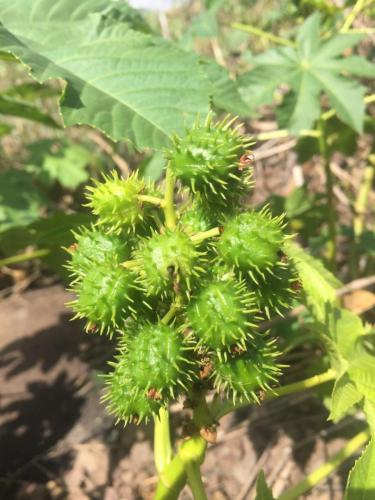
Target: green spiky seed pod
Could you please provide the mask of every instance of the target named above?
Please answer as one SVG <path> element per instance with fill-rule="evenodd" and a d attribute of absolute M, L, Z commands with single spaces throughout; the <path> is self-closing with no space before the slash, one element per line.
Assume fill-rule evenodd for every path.
<path fill-rule="evenodd" d="M 148 294 L 166 294 L 176 289 L 184 291 L 188 293 L 190 289 L 192 277 L 197 275 L 201 269 L 198 265 L 198 258 L 201 254 L 195 248 L 193 243 L 186 234 L 180 231 L 171 231 L 167 230 L 164 234 L 155 233 L 151 238 L 141 241 L 139 249 L 134 252 L 134 260 L 140 277 L 140 281 Z"/>
<path fill-rule="evenodd" d="M 234 217 L 225 224 L 223 232 L 218 242 L 217 247 L 218 254 L 221 259 L 230 266 L 235 266 L 248 275 L 256 282 L 258 281 L 256 277 L 257 273 L 262 276 L 265 272 L 272 273 L 273 267 L 279 260 L 279 253 L 282 245 L 285 239 L 283 232 L 283 216 L 272 217 L 270 213 L 266 208 L 259 212 L 253 211 L 245 212 Z"/>
<path fill-rule="evenodd" d="M 114 415 L 118 421 L 124 421 L 124 423 L 132 422 L 137 424 L 142 422 L 143 420 L 147 421 L 150 417 L 158 412 L 163 403 L 159 398 L 156 398 L 145 392 L 138 391 L 134 391 L 133 383 L 129 374 L 129 368 L 126 359 L 120 356 L 116 363 L 110 363 L 114 366 L 114 370 L 105 377 L 106 381 L 106 391 L 102 399 L 103 402 L 107 403 L 107 408 L 110 414 Z"/>
<path fill-rule="evenodd" d="M 97 331 L 112 335 L 113 329 L 117 328 L 122 325 L 126 318 L 136 314 L 135 304 L 135 300 L 137 296 L 137 289 L 135 285 L 135 277 L 133 273 L 113 263 L 107 262 L 99 266 L 91 268 L 82 278 L 79 282 L 73 285 L 73 290 L 77 295 L 77 299 L 70 303 L 78 318 L 87 318 L 86 331 Z"/>
<path fill-rule="evenodd" d="M 269 320 L 273 314 L 282 316 L 285 311 L 292 306 L 293 301 L 296 296 L 296 289 L 298 285 L 298 279 L 295 271 L 290 265 L 285 267 L 276 267 L 273 274 L 266 277 L 266 279 L 260 278 L 257 285 L 249 279 L 249 287 L 254 292 L 257 305 L 260 310 Z"/>
<path fill-rule="evenodd" d="M 242 168 L 240 161 L 252 143 L 235 129 L 230 129 L 233 120 L 226 119 L 214 124 L 210 114 L 204 123 L 197 121 L 193 127 L 182 138 L 174 137 L 174 147 L 165 154 L 170 163 L 171 170 L 177 178 L 194 193 L 200 193 L 201 197 L 210 204 L 223 206 L 228 209 L 230 205 L 236 205 L 241 195 L 249 190 L 251 183 L 252 168 Z"/>
<path fill-rule="evenodd" d="M 233 280 L 213 282 L 201 290 L 196 298 L 186 311 L 190 326 L 199 339 L 198 346 L 206 346 L 215 350 L 223 348 L 230 349 L 234 344 L 245 348 L 245 342 L 252 334 L 256 325 L 256 320 L 255 313 L 257 309 L 253 295 L 247 291 L 247 288 L 244 282 L 237 282 Z"/>
<path fill-rule="evenodd" d="M 179 226 L 184 229 L 185 232 L 190 235 L 193 234 L 206 231 L 215 226 L 215 222 L 211 218 L 208 212 L 201 204 L 196 202 L 191 206 L 184 211 L 181 216 L 179 220 Z"/>
<path fill-rule="evenodd" d="M 129 338 L 125 338 L 125 349 L 127 362 L 132 383 L 135 390 L 143 392 L 154 391 L 164 397 L 173 396 L 179 386 L 187 391 L 187 385 L 194 375 L 191 365 L 195 363 L 189 359 L 189 354 L 192 350 L 191 346 L 181 333 L 172 327 L 160 323 L 156 324 L 145 323 L 138 326 Z"/>
<path fill-rule="evenodd" d="M 106 233 L 99 229 L 83 227 L 78 233 L 75 233 L 76 243 L 71 247 L 67 249 L 72 258 L 67 266 L 73 276 L 82 276 L 92 268 L 100 265 L 107 261 L 115 264 L 119 264 L 130 257 L 130 249 L 128 244 L 121 238 L 113 234 Z"/>
<path fill-rule="evenodd" d="M 277 377 L 281 374 L 280 366 L 276 362 L 276 357 L 280 354 L 276 351 L 274 340 L 265 340 L 259 337 L 253 345 L 249 344 L 246 351 L 241 353 L 235 352 L 230 356 L 229 355 L 224 363 L 220 356 L 216 356 L 213 360 L 213 368 L 214 386 L 217 391 L 224 391 L 228 397 L 232 397 L 234 399 L 259 401 L 257 394 L 257 390 L 266 390 L 270 389 L 269 383 L 278 381 Z"/>
<path fill-rule="evenodd" d="M 135 173 L 130 176 L 126 179 L 121 179 L 117 173 L 113 172 L 112 176 L 104 176 L 104 182 L 94 181 L 95 185 L 87 188 L 89 192 L 87 196 L 88 200 L 88 205 L 94 214 L 98 216 L 98 223 L 104 226 L 107 232 L 119 234 L 122 232 L 129 233 L 133 233 L 143 225 L 147 223 L 147 219 L 150 218 L 155 207 L 142 201 L 142 196 L 149 194 L 155 195 L 155 189 L 151 184 L 147 186 L 146 182 Z"/>

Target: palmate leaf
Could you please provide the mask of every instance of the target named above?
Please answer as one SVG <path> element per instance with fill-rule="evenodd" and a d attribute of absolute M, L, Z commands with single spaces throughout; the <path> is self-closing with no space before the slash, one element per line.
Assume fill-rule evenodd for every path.
<path fill-rule="evenodd" d="M 179 49 L 172 43 L 149 34 L 131 29 L 129 20 L 119 3 L 106 0 L 87 0 L 80 2 L 73 0 L 34 0 L 31 5 L 29 0 L 0 1 L 0 49 L 15 55 L 31 68 L 32 75 L 41 83 L 50 78 L 61 78 L 67 82 L 61 102 L 61 110 L 65 124 L 70 125 L 80 123 L 92 125 L 102 130 L 114 139 L 129 139 L 138 147 L 159 147 L 166 144 L 171 133 L 183 133 L 185 125 L 192 121 L 197 113 L 206 114 L 209 107 L 210 84 L 197 56 Z"/>
<path fill-rule="evenodd" d="M 337 34 L 327 40 L 320 37 L 320 13 L 313 13 L 299 29 L 296 41 L 296 47 L 283 47 L 270 50 L 254 58 L 255 67 L 240 77 L 241 95 L 253 110 L 260 105 L 271 103 L 276 89 L 283 83 L 290 87 L 290 91 L 282 106 L 286 106 L 288 111 L 288 120 L 282 124 L 292 133 L 298 133 L 301 129 L 310 129 L 320 113 L 320 95 L 323 91 L 328 97 L 339 118 L 359 133 L 363 131 L 364 111 L 363 101 L 364 89 L 359 83 L 348 76 L 375 77 L 375 66 L 360 56 L 341 57 L 342 52 L 358 43 L 363 35 L 353 34 Z"/>

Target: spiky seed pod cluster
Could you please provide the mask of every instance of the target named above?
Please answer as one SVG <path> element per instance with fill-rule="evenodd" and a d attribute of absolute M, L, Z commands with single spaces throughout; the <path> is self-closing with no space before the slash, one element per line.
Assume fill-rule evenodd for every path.
<path fill-rule="evenodd" d="M 249 140 L 241 136 L 228 119 L 215 124 L 211 116 L 203 123 L 198 121 L 182 138 L 174 138 L 174 147 L 166 153 L 170 170 L 183 188 L 181 205 L 176 207 L 177 221 L 171 224 L 166 205 L 168 196 L 162 199 L 156 188 L 134 174 L 124 181 L 116 174 L 106 177 L 89 189 L 88 204 L 97 219 L 93 226 L 76 233 L 77 243 L 67 250 L 71 257 L 68 267 L 72 276 L 72 288 L 77 296 L 72 306 L 77 316 L 87 319 L 87 331 L 117 335 L 119 348 L 110 373 L 106 377 L 106 393 L 104 397 L 110 410 L 119 420 L 137 422 L 148 419 L 176 397 L 186 397 L 190 400 L 199 392 L 215 390 L 235 399 L 258 399 L 258 393 L 277 381 L 280 370 L 277 360 L 278 353 L 274 340 L 258 328 L 260 321 L 289 307 L 295 294 L 296 275 L 282 251 L 285 239 L 283 218 L 272 216 L 267 208 L 259 211 L 244 209 L 240 204 L 241 195 L 248 192 L 252 172 Z"/>
<path fill-rule="evenodd" d="M 188 131 L 184 137 L 173 137 L 174 146 L 166 155 L 170 163 L 170 167 L 177 179 L 193 193 L 198 193 L 209 208 L 224 209 L 228 212 L 229 208 L 237 208 L 240 197 L 249 190 L 251 183 L 252 169 L 245 166 L 241 158 L 250 153 L 249 148 L 253 143 L 239 133 L 238 128 L 230 128 L 234 120 L 227 118 L 219 123 L 214 123 L 211 114 L 203 123 L 198 119 L 193 127 Z"/>

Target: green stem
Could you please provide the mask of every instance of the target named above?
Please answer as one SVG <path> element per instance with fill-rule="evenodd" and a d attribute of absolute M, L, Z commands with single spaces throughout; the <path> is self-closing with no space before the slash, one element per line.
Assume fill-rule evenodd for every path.
<path fill-rule="evenodd" d="M 334 379 L 338 376 L 335 371 L 330 369 L 323 373 L 298 382 L 293 383 L 270 390 L 264 392 L 261 400 L 271 400 L 283 396 L 291 394 L 320 385 Z M 253 403 L 246 401 L 234 402 L 231 400 L 214 400 L 211 406 L 211 412 L 215 419 L 219 419 L 231 411 L 245 407 Z"/>
<path fill-rule="evenodd" d="M 165 205 L 165 200 L 161 198 L 156 197 L 147 195 L 138 195 L 137 197 L 139 201 L 152 204 L 160 207 L 164 207 Z"/>
<path fill-rule="evenodd" d="M 125 261 L 120 264 L 123 267 L 127 269 L 132 269 L 137 267 L 138 265 L 138 263 L 134 260 L 127 260 L 129 261 Z"/>
<path fill-rule="evenodd" d="M 165 467 L 171 462 L 172 456 L 172 450 L 170 437 L 169 418 L 169 414 L 168 410 L 162 407 L 159 412 L 158 416 L 154 418 L 154 459 L 156 468 L 159 474 L 162 472 Z"/>
<path fill-rule="evenodd" d="M 160 475 L 158 484 L 154 500 L 177 500 L 180 493 L 186 482 L 186 464 L 193 462 L 200 465 L 203 462 L 207 446 L 207 444 L 205 440 L 199 436 L 195 435 L 182 443 L 177 454 L 173 459 L 164 469 Z"/>
<path fill-rule="evenodd" d="M 158 417 L 154 419 L 154 449 L 155 465 L 160 477 L 160 482 L 165 470 L 173 463 L 172 458 L 172 449 L 170 435 L 169 416 L 168 409 L 161 408 Z M 168 228 L 173 230 L 176 226 L 176 217 L 174 203 L 174 176 L 168 163 L 166 173 L 166 179 L 164 199 L 162 205 L 164 209 L 165 219 L 165 223 Z M 163 482 L 162 494 L 159 498 L 171 499 L 174 498 L 174 491 L 173 486 L 169 487 L 168 482 Z M 176 302 L 171 307 L 161 321 L 166 325 L 173 318 L 179 305 L 176 298 Z M 179 462 L 175 467 L 177 472 L 177 477 L 181 473 Z"/>
<path fill-rule="evenodd" d="M 164 203 L 164 209 L 166 224 L 167 228 L 174 229 L 176 225 L 176 217 L 174 205 L 174 177 L 169 164 L 167 165 L 166 174 L 165 194 Z"/>
<path fill-rule="evenodd" d="M 20 263 L 25 261 L 34 259 L 46 256 L 50 253 L 50 249 L 39 249 L 41 250 L 36 250 L 31 252 L 27 252 L 22 254 L 12 256 L 2 259 L 0 259 L 0 267 L 12 264 Z"/>
<path fill-rule="evenodd" d="M 365 217 L 368 206 L 368 200 L 375 174 L 375 155 L 370 155 L 369 158 L 370 165 L 366 165 L 357 196 L 354 207 L 355 214 L 353 223 L 354 237 L 354 244 L 352 247 L 350 262 L 351 272 L 353 279 L 358 273 L 358 261 L 360 240 L 365 227 Z"/>
<path fill-rule="evenodd" d="M 200 470 L 199 464 L 195 462 L 190 462 L 185 464 L 186 471 L 187 477 L 187 481 L 189 485 L 193 495 L 194 500 L 208 500 L 205 492 Z"/>
<path fill-rule="evenodd" d="M 365 216 L 370 192 L 375 173 L 375 154 L 369 156 L 370 165 L 366 166 L 364 172 L 363 176 L 357 197 L 355 205 L 354 231 L 355 239 L 357 243 L 363 232 L 364 228 Z"/>
<path fill-rule="evenodd" d="M 279 129 L 281 130 L 276 130 L 268 132 L 261 133 L 255 136 L 255 140 L 260 141 L 264 141 L 281 138 L 286 138 L 291 136 L 291 135 L 287 129 Z M 319 137 L 319 132 L 316 130 L 302 130 L 298 132 L 298 136 L 307 137 L 315 137 L 315 138 Z"/>
<path fill-rule="evenodd" d="M 232 23 L 231 27 L 235 29 L 241 30 L 268 40 L 281 45 L 292 47 L 296 47 L 295 43 L 287 39 L 280 37 L 268 32 L 262 30 L 254 26 L 240 23 Z"/>
<path fill-rule="evenodd" d="M 177 296 L 175 302 L 173 302 L 170 308 L 160 321 L 161 323 L 165 324 L 169 324 L 170 322 L 174 317 L 176 313 L 181 307 L 181 296 Z"/>
<path fill-rule="evenodd" d="M 204 240 L 212 237 L 219 236 L 220 234 L 220 228 L 216 227 L 209 230 L 201 232 L 195 234 L 190 237 L 191 241 L 195 243 L 199 243 Z"/>
<path fill-rule="evenodd" d="M 347 32 L 350 28 L 355 19 L 360 12 L 365 6 L 366 4 L 366 0 L 357 0 L 353 8 L 349 14 L 346 18 L 345 21 L 340 30 L 342 33 Z"/>
<path fill-rule="evenodd" d="M 367 429 L 357 434 L 354 438 L 353 438 L 336 454 L 324 464 L 310 474 L 300 482 L 288 490 L 279 497 L 278 500 L 292 500 L 297 499 L 307 492 L 328 476 L 345 461 L 364 445 L 370 437 L 370 431 Z"/>
<path fill-rule="evenodd" d="M 326 193 L 327 197 L 328 219 L 329 240 L 327 246 L 327 256 L 332 271 L 335 271 L 336 265 L 336 254 L 337 250 L 336 237 L 336 216 L 334 204 L 333 184 L 334 186 L 333 175 L 330 166 L 330 158 L 325 135 L 325 126 L 323 120 L 319 120 L 318 128 L 320 132 L 319 138 L 318 139 L 320 152 L 323 162 L 326 179 Z"/>

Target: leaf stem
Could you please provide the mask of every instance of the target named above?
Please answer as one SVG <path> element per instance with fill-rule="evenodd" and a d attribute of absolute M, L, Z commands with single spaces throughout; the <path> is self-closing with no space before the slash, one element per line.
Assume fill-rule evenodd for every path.
<path fill-rule="evenodd" d="M 335 371 L 330 369 L 323 373 L 298 382 L 293 383 L 270 390 L 264 392 L 261 400 L 271 400 L 283 396 L 291 394 L 320 385 L 331 380 L 335 379 L 337 375 Z M 211 412 L 215 419 L 219 419 L 231 411 L 245 407 L 254 403 L 247 401 L 234 402 L 231 400 L 214 400 L 211 406 Z"/>
<path fill-rule="evenodd" d="M 175 302 L 173 302 L 170 308 L 160 321 L 160 322 L 164 324 L 168 324 L 172 320 L 176 313 L 181 307 L 181 296 L 177 296 Z"/>
<path fill-rule="evenodd" d="M 268 32 L 262 30 L 254 26 L 240 23 L 232 23 L 231 26 L 232 28 L 240 30 L 255 35 L 273 42 L 277 44 L 292 47 L 296 47 L 295 43 L 287 39 L 280 37 Z"/>
<path fill-rule="evenodd" d="M 30 252 L 28 252 L 21 254 L 15 255 L 1 259 L 0 260 L 0 267 L 12 264 L 20 263 L 25 261 L 34 259 L 46 256 L 50 253 L 50 249 L 41 249 Z"/>
<path fill-rule="evenodd" d="M 291 135 L 287 129 L 279 129 L 281 130 L 276 130 L 268 132 L 264 132 L 259 134 L 255 136 L 255 140 L 260 141 L 264 141 L 281 138 L 286 138 L 291 136 Z M 307 136 L 308 137 L 319 137 L 319 131 L 315 130 L 309 130 L 305 129 L 307 130 L 302 130 L 296 135 L 303 137 Z"/>
<path fill-rule="evenodd" d="M 340 30 L 340 32 L 344 33 L 348 31 L 357 16 L 366 5 L 366 0 L 357 0 L 357 1 L 349 14 L 346 18 Z"/>
<path fill-rule="evenodd" d="M 162 472 L 166 465 L 170 464 L 172 457 L 172 451 L 170 435 L 169 420 L 169 414 L 168 409 L 160 408 L 158 416 L 154 417 L 154 459 L 156 468 L 159 474 Z"/>
<path fill-rule="evenodd" d="M 156 197 L 147 195 L 138 195 L 138 197 L 137 197 L 139 201 L 149 203 L 160 207 L 164 207 L 165 205 L 165 200 L 161 198 Z"/>
<path fill-rule="evenodd" d="M 367 442 L 370 437 L 370 432 L 368 428 L 367 430 L 362 431 L 349 441 L 347 443 L 340 451 L 333 456 L 324 464 L 318 468 L 301 481 L 281 495 L 277 500 L 292 500 L 300 498 L 304 494 L 311 489 L 328 476 Z"/>
<path fill-rule="evenodd" d="M 194 500 L 207 500 L 207 498 L 202 480 L 199 463 L 192 461 L 185 464 L 186 471 L 187 477 L 187 481 L 189 485 L 193 495 Z"/>
<path fill-rule="evenodd" d="M 190 438 L 183 441 L 176 456 L 173 459 L 164 469 L 160 475 L 156 493 L 154 499 L 155 500 L 177 500 L 180 492 L 185 485 L 187 473 L 186 466 L 192 463 L 199 466 L 203 462 L 207 446 L 207 442 L 198 435 L 195 435 Z M 193 478 L 193 483 L 194 487 L 198 487 L 198 483 Z M 204 499 L 205 497 L 196 497 Z M 195 470 L 193 474 L 197 474 Z"/>
<path fill-rule="evenodd" d="M 220 234 L 220 228 L 216 227 L 209 230 L 201 232 L 195 234 L 190 237 L 191 241 L 195 243 L 199 243 L 204 240 L 212 237 L 219 236 Z"/>
<path fill-rule="evenodd" d="M 323 164 L 326 178 L 326 193 L 327 197 L 328 219 L 329 240 L 327 244 L 327 256 L 332 271 L 335 271 L 336 267 L 336 255 L 337 251 L 336 232 L 336 216 L 334 204 L 333 183 L 333 176 L 330 165 L 330 158 L 325 135 L 325 127 L 324 122 L 321 118 L 318 123 L 318 129 L 320 133 L 318 140 L 319 144 L 320 153 L 323 160 Z"/>
<path fill-rule="evenodd" d="M 166 170 L 165 192 L 164 205 L 164 209 L 166 224 L 167 228 L 172 229 L 176 228 L 176 217 L 174 205 L 174 177 L 170 167 L 170 164 L 168 163 Z"/>
<path fill-rule="evenodd" d="M 120 264 L 123 267 L 127 269 L 132 269 L 138 266 L 137 262 L 134 260 L 127 260 L 129 261 L 125 261 Z"/>
<path fill-rule="evenodd" d="M 369 195 L 371 190 L 372 183 L 375 176 L 375 154 L 369 156 L 369 162 L 370 164 L 365 167 L 358 192 L 354 207 L 354 212 L 355 214 L 353 223 L 354 237 L 354 245 L 352 246 L 351 259 L 351 273 L 354 278 L 358 272 L 358 257 L 360 240 L 365 227 L 365 218 Z"/>

